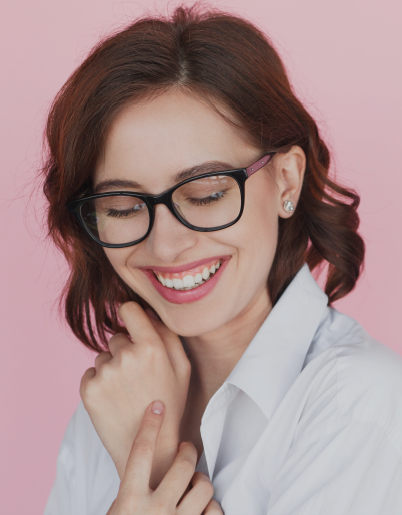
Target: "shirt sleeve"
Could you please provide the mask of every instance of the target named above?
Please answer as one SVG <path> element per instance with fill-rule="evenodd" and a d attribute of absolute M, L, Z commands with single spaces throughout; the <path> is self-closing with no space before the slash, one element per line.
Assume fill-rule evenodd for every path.
<path fill-rule="evenodd" d="M 351 421 L 344 427 L 333 430 L 318 438 L 311 438 L 309 432 L 292 446 L 272 488 L 267 515 L 402 515 L 402 461 L 401 456 L 382 428 L 371 422 L 363 421 Z"/>
<path fill-rule="evenodd" d="M 114 463 L 101 442 L 83 405 L 81 400 L 78 407 L 70 420 L 58 453 L 56 469 L 56 476 L 45 508 L 44 515 L 105 515 L 116 497 L 120 485 L 120 481 Z"/>
<path fill-rule="evenodd" d="M 57 458 L 56 475 L 45 510 L 44 515 L 69 515 L 73 513 L 73 493 L 76 486 L 75 473 L 76 464 L 74 459 L 75 453 L 75 441 L 77 437 L 77 427 L 79 424 L 79 406 L 70 420 L 61 444 Z"/>

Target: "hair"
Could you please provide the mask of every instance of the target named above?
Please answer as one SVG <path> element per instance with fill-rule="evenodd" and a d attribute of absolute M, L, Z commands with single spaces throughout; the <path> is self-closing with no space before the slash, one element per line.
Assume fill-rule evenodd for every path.
<path fill-rule="evenodd" d="M 267 36 L 246 19 L 211 8 L 201 8 L 198 3 L 190 7 L 180 6 L 169 16 L 145 16 L 97 44 L 60 90 L 50 108 L 45 131 L 46 152 L 43 164 L 44 193 L 48 202 L 46 214 L 49 235 L 66 258 L 70 268 L 70 274 L 61 297 L 66 319 L 76 337 L 88 347 L 99 352 L 107 348 L 109 334 L 125 331 L 119 323 L 117 308 L 120 303 L 133 299 L 145 307 L 146 303 L 125 284 L 112 267 L 102 247 L 90 240 L 66 207 L 66 202 L 74 199 L 90 187 L 97 159 L 104 147 L 108 129 L 118 112 L 127 105 L 148 95 L 159 94 L 172 87 L 179 87 L 206 98 L 217 112 L 244 132 L 261 152 L 276 150 L 284 152 L 294 145 L 300 146 L 305 153 L 307 163 L 298 205 L 290 219 L 279 218 L 277 249 L 268 279 L 268 289 L 273 306 L 304 263 L 312 270 L 327 264 L 325 289 L 330 305 L 347 294 L 354 288 L 363 267 L 365 245 L 358 233 L 359 219 L 357 212 L 360 199 L 354 190 L 343 187 L 329 177 L 330 153 L 320 134 L 316 123 L 293 92 L 282 61 Z M 216 103 L 223 105 L 234 115 L 236 121 L 227 119 L 216 107 Z"/>

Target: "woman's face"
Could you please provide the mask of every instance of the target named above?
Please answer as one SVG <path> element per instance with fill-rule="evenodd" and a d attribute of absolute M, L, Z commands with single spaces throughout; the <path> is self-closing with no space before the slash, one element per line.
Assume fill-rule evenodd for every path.
<path fill-rule="evenodd" d="M 270 302 L 266 284 L 277 246 L 278 216 L 291 216 L 283 210 L 283 199 L 291 199 L 296 205 L 297 187 L 283 172 L 276 177 L 269 174 L 267 164 L 245 182 L 245 202 L 243 215 L 237 223 L 223 230 L 212 232 L 199 232 L 191 230 L 178 221 L 164 205 L 156 205 L 153 229 L 144 241 L 132 247 L 116 249 L 104 249 L 113 267 L 126 284 L 151 305 L 170 329 L 183 336 L 199 336 L 218 329 L 239 316 L 251 315 L 255 306 L 269 310 Z M 222 163 L 204 171 L 225 170 L 247 167 L 261 157 L 261 151 L 245 141 L 239 132 L 214 111 L 207 103 L 177 89 L 172 89 L 154 98 L 125 108 L 114 121 L 106 141 L 105 151 L 97 165 L 94 180 L 95 187 L 104 181 L 124 180 L 139 183 L 134 187 L 108 186 L 101 191 L 134 191 L 156 195 L 172 187 L 172 177 L 182 170 L 213 161 Z M 207 287 L 208 282 L 192 290 L 190 301 L 162 295 L 161 288 L 169 289 L 151 278 L 149 268 L 183 266 L 194 277 L 203 269 L 211 266 L 219 260 L 222 264 L 213 282 L 213 288 Z M 296 148 L 297 159 L 288 161 L 302 167 L 304 154 Z M 277 154 L 274 161 L 286 164 L 284 154 Z M 203 287 L 207 293 L 200 296 L 194 292 Z M 194 267 L 192 263 L 207 259 L 200 267 Z M 165 278 L 174 277 L 167 272 Z M 186 275 L 183 271 L 178 277 Z"/>

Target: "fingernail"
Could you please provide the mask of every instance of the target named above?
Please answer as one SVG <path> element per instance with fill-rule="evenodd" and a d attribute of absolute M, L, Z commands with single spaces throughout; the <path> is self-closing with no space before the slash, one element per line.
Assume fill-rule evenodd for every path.
<path fill-rule="evenodd" d="M 152 310 L 148 308 L 145 310 L 148 315 L 152 318 L 156 320 L 160 320 L 157 314 Z"/>
<path fill-rule="evenodd" d="M 162 402 L 160 401 L 154 401 L 152 405 L 152 409 L 153 413 L 161 415 L 163 412 L 164 406 Z"/>

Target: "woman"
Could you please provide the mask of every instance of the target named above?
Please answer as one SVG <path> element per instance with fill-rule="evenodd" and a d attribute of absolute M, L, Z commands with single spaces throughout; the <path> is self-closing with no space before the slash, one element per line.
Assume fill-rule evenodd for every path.
<path fill-rule="evenodd" d="M 291 89 L 283 64 L 267 38 L 246 20 L 219 12 L 194 8 L 177 8 L 170 19 L 145 17 L 100 43 L 69 79 L 53 103 L 47 126 L 48 155 L 44 169 L 50 235 L 65 255 L 72 270 L 64 295 L 66 319 L 81 342 L 98 352 L 94 367 L 86 370 L 79 387 L 82 400 L 70 422 L 59 453 L 57 475 L 44 515 L 128 514 L 231 515 L 343 514 L 396 514 L 402 511 L 402 360 L 396 353 L 370 337 L 358 323 L 330 306 L 353 289 L 364 265 L 364 244 L 357 232 L 359 196 L 328 178 L 330 156 L 315 123 Z M 325 293 L 319 288 L 310 272 L 327 264 Z M 162 401 L 156 413 L 151 410 L 154 401 Z"/>

